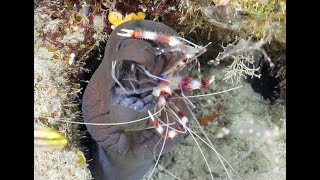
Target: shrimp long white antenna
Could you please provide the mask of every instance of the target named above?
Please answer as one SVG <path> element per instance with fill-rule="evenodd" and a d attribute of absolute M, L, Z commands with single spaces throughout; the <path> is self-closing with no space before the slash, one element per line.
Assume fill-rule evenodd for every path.
<path fill-rule="evenodd" d="M 172 130 L 177 131 L 177 132 L 185 134 L 187 131 L 185 128 L 184 131 L 179 130 L 169 126 L 169 129 Z M 165 123 L 159 118 L 158 117 L 158 121 L 162 123 L 162 126 L 166 124 L 167 123 Z M 179 120 L 179 119 L 176 118 L 176 117 L 172 117 L 177 121 L 178 121 L 179 124 L 181 124 Z M 164 111 L 166 114 L 167 117 L 168 115 L 167 116 L 167 111 L 165 108 Z M 168 123 L 168 125 L 171 125 L 176 123 Z M 170 113 L 176 116 L 176 114 L 171 113 L 173 112 L 168 112 Z"/>
<path fill-rule="evenodd" d="M 192 107 L 193 110 L 195 107 L 195 105 L 186 97 L 182 88 L 180 88 L 181 93 L 182 97 L 183 97 L 189 102 Z M 176 96 L 179 96 L 177 93 L 173 92 Z"/>
<path fill-rule="evenodd" d="M 193 54 L 196 56 L 191 57 L 188 59 L 188 63 L 184 64 L 186 65 L 190 62 L 196 59 L 206 52 L 206 47 L 210 45 L 212 43 L 210 42 L 205 46 L 204 47 L 200 46 L 196 45 L 196 46 L 198 49 L 199 51 L 199 49 L 202 50 L 195 53 Z M 187 41 L 186 38 L 185 40 Z M 190 40 L 189 42 L 191 43 Z M 195 55 L 196 54 L 198 55 Z"/>
<path fill-rule="evenodd" d="M 193 56 L 189 58 L 187 58 L 187 61 L 182 63 L 184 64 L 182 66 L 181 63 L 184 59 L 185 60 L 184 58 L 181 59 L 174 64 L 173 67 L 180 67 L 176 69 L 176 68 L 171 69 L 171 68 L 164 72 L 163 74 L 172 74 L 177 73 L 176 70 L 179 69 L 179 71 L 180 71 L 185 68 L 188 64 L 195 60 L 205 52 L 202 52 L 200 53 L 199 54 L 195 56 L 191 55 Z"/>
<path fill-rule="evenodd" d="M 200 95 L 189 96 L 177 97 L 171 97 L 167 99 L 182 99 L 189 98 L 202 97 L 214 95 L 220 94 L 230 91 L 243 87 L 241 86 L 236 86 L 238 87 L 231 88 L 223 91 L 212 93 Z"/>
<path fill-rule="evenodd" d="M 203 153 L 203 152 L 194 136 L 193 135 L 188 129 L 187 126 L 184 125 L 184 126 L 188 131 L 194 140 L 197 146 L 200 151 L 200 153 L 201 153 L 206 164 L 210 174 L 212 180 L 213 180 L 213 177 L 212 172 L 206 158 Z"/>
<path fill-rule="evenodd" d="M 168 136 L 164 136 L 164 141 L 160 151 L 159 155 L 153 168 L 148 178 L 148 180 L 150 179 L 154 171 L 158 164 L 160 158 L 163 151 L 163 147 L 164 148 L 167 137 Z M 162 136 L 161 138 L 157 143 L 154 148 L 154 152 L 153 154 L 155 159 L 156 149 L 156 148 L 158 144 L 163 138 Z M 168 132 L 169 126 L 167 125 L 166 128 L 166 132 Z M 168 119 L 168 115 L 167 117 L 167 124 L 168 124 L 169 120 Z M 150 113 L 149 110 L 148 112 Z"/>
<path fill-rule="evenodd" d="M 172 173 L 166 169 L 160 164 L 157 165 L 159 166 L 170 175 L 176 179 L 178 180 L 182 180 L 176 176 Z"/>
<path fill-rule="evenodd" d="M 77 122 L 73 121 L 61 120 L 57 119 L 59 120 L 53 120 L 56 121 L 62 122 L 75 124 L 88 125 L 92 125 L 101 126 L 105 125 L 107 126 L 118 125 L 122 125 L 127 124 L 134 123 L 149 119 L 149 116 L 147 116 L 147 117 L 135 120 L 128 122 L 111 123 L 93 123 Z M 161 111 L 165 108 L 161 108 L 160 110 L 153 114 L 151 115 L 156 115 L 160 113 L 161 113 Z"/>
<path fill-rule="evenodd" d="M 210 145 L 213 147 L 213 145 L 209 138 L 208 137 L 198 121 L 195 116 L 192 112 L 190 108 L 186 102 L 184 99 L 184 101 L 193 118 L 196 122 L 197 122 L 198 126 L 202 132 L 203 134 L 206 138 Z M 230 180 L 232 179 L 229 173 L 228 172 L 228 171 L 220 157 L 215 149 L 214 150 L 214 151 L 217 155 L 219 159 L 219 160 L 222 164 Z"/>
<path fill-rule="evenodd" d="M 170 175 L 176 179 L 181 180 L 181 179 L 176 176 L 172 173 L 164 168 L 161 164 L 158 163 L 158 167 L 159 166 Z M 154 149 L 154 153 L 153 156 L 154 154 L 154 158 L 156 161 L 155 150 L 159 143 L 162 139 L 162 137 L 156 144 Z M 169 119 L 168 121 L 168 115 L 166 111 L 165 112 L 167 120 L 167 125 L 168 123 Z"/>
<path fill-rule="evenodd" d="M 169 82 L 169 80 L 156 76 L 150 73 L 144 66 L 140 65 L 138 65 L 139 69 L 140 67 L 142 71 L 149 77 L 154 79 L 158 79 L 164 81 Z"/>
<path fill-rule="evenodd" d="M 112 61 L 112 70 L 111 74 L 113 79 L 121 88 L 121 90 L 122 88 L 124 92 L 127 93 L 127 91 L 118 80 L 115 75 L 116 61 Z"/>
<path fill-rule="evenodd" d="M 162 126 L 167 126 L 168 124 L 169 128 L 172 129 L 174 128 L 170 127 L 171 126 L 176 124 L 176 122 L 170 123 L 167 124 L 160 120 L 158 121 L 163 123 L 159 125 Z M 151 129 L 156 129 L 156 127 L 154 127 L 154 125 L 141 129 L 135 130 L 136 131 L 146 130 Z"/>
<path fill-rule="evenodd" d="M 219 155 L 221 154 L 217 152 L 209 138 L 203 129 L 193 113 L 192 112 L 190 108 L 186 102 L 186 100 L 184 100 L 185 105 L 186 103 L 187 108 L 190 112 L 193 118 L 196 122 L 197 123 L 199 128 L 202 132 L 205 137 L 211 146 L 214 151 L 217 155 L 219 160 L 223 166 L 230 180 L 232 179 L 228 171 L 221 158 L 223 156 Z M 231 165 L 223 158 L 227 163 L 234 171 L 234 173 L 235 171 L 237 175 L 241 178 Z M 191 132 L 190 130 L 189 132 Z"/>
<path fill-rule="evenodd" d="M 200 46 L 184 38 L 177 36 L 175 37 L 179 40 L 181 40 L 190 44 L 190 45 L 194 45 L 192 46 L 196 47 L 200 49 L 204 49 L 212 43 L 213 42 L 209 42 L 206 46 Z"/>
<path fill-rule="evenodd" d="M 188 129 L 186 125 L 183 124 L 182 121 L 175 113 L 172 109 L 168 108 L 168 110 L 172 112 L 172 113 L 176 115 L 176 118 L 178 118 L 180 123 L 182 124 L 184 128 L 188 131 L 194 140 L 196 144 L 199 149 L 200 153 L 201 153 L 206 164 L 210 174 L 212 180 L 213 180 L 213 177 L 211 169 L 206 158 L 203 153 L 203 152 L 194 136 L 193 135 Z"/>
<path fill-rule="evenodd" d="M 209 144 L 197 134 L 189 128 L 188 128 L 190 131 L 192 133 L 196 136 L 204 143 L 210 148 L 214 151 L 215 151 L 217 155 L 221 157 L 230 167 L 237 175 L 240 179 L 242 179 L 241 177 L 237 172 L 225 158 L 218 152 L 217 152 L 215 148 Z"/>
<path fill-rule="evenodd" d="M 149 180 L 153 174 L 154 171 L 158 164 L 159 160 L 161 156 L 161 154 L 165 145 L 165 143 L 167 138 L 168 137 L 164 136 L 164 141 L 159 154 L 158 159 L 157 157 L 156 162 L 147 180 Z M 157 143 L 154 149 L 154 157 L 155 155 L 156 148 L 158 144 L 163 138 L 162 136 L 161 138 Z M 167 129 L 168 131 L 168 127 L 167 125 Z"/>

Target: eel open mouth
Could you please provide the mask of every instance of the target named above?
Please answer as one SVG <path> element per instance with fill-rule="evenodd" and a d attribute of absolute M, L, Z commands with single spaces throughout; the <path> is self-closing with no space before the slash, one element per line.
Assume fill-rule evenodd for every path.
<path fill-rule="evenodd" d="M 147 116 L 147 110 L 153 111 L 156 101 L 152 93 L 153 89 L 156 85 L 156 81 L 147 76 L 139 67 L 141 64 L 134 61 L 128 60 L 122 60 L 115 68 L 115 77 L 119 80 L 119 84 L 115 84 L 111 91 L 112 91 L 112 103 L 110 107 L 110 116 L 111 122 L 128 122 L 143 118 Z M 139 121 L 141 122 L 127 124 L 123 125 L 118 125 L 117 128 L 126 131 L 138 131 L 142 130 L 148 126 L 152 126 L 152 124 L 148 123 L 150 121 Z"/>

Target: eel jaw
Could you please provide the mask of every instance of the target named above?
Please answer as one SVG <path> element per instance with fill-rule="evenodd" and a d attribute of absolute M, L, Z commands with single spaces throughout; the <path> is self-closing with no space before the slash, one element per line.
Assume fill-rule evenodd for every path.
<path fill-rule="evenodd" d="M 112 102 L 110 106 L 110 118 L 111 122 L 116 123 L 121 123 L 130 122 L 139 119 L 144 118 L 148 116 L 147 111 L 149 110 L 153 111 L 156 101 L 152 93 L 153 89 L 156 85 L 155 81 L 147 76 L 141 71 L 137 69 L 141 64 L 134 61 L 126 60 L 122 60 L 116 68 L 116 72 L 115 73 L 116 77 L 121 84 L 120 87 L 116 82 L 112 90 Z M 150 125 L 149 121 L 146 120 L 135 123 L 130 123 L 116 126 L 118 129 L 126 131 L 136 131 L 141 130 L 145 128 Z"/>

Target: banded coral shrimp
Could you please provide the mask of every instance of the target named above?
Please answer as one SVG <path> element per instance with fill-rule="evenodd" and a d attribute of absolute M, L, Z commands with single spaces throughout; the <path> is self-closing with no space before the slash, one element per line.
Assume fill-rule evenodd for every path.
<path fill-rule="evenodd" d="M 211 177 L 213 180 L 213 175 L 206 159 L 195 137 L 196 136 L 216 153 L 230 180 L 231 177 L 223 162 L 224 161 L 228 164 L 240 179 L 241 178 L 230 164 L 217 152 L 212 143 L 198 122 L 190 107 L 194 108 L 193 103 L 187 98 L 213 95 L 219 93 L 191 96 L 185 96 L 182 90 L 191 90 L 207 88 L 214 80 L 214 75 L 210 79 L 200 80 L 190 79 L 188 76 L 182 77 L 176 74 L 179 70 L 183 69 L 189 63 L 197 59 L 201 55 L 206 52 L 206 48 L 210 43 L 206 46 L 199 46 L 185 39 L 179 37 L 169 36 L 160 33 L 136 30 L 120 29 L 126 33 L 118 33 L 118 35 L 127 37 L 148 39 L 150 40 L 164 42 L 170 45 L 170 47 L 165 49 L 160 49 L 161 54 L 166 52 L 177 51 L 183 54 L 181 58 L 170 68 L 158 77 L 150 74 L 145 68 L 144 72 L 150 77 L 160 81 L 158 86 L 153 89 L 153 95 L 158 98 L 158 102 L 155 108 L 164 109 L 167 115 L 166 109 L 175 116 L 175 118 L 180 125 L 168 131 L 168 125 L 161 121 L 159 117 L 155 117 L 148 111 L 154 126 L 160 135 L 161 134 L 164 138 L 163 147 L 167 138 L 171 139 L 175 137 L 177 133 L 184 133 L 188 132 L 194 140 L 201 153 L 209 171 Z M 192 114 L 192 118 L 198 123 L 200 129 L 208 142 L 207 142 L 185 125 L 189 121 L 180 110 L 173 105 L 171 110 L 166 104 L 166 101 L 171 99 L 172 92 L 176 89 L 180 89 L 181 93 L 181 97 L 172 97 L 175 98 L 183 98 L 185 105 L 190 113 Z M 148 178 L 149 180 L 155 167 L 157 166 L 160 156 L 156 160 L 156 164 Z M 166 125 L 166 130 L 159 124 L 159 120 L 164 125 Z M 241 86 L 227 90 L 227 91 L 239 88 Z M 183 128 L 185 131 L 181 131 Z"/>
<path fill-rule="evenodd" d="M 187 95 L 188 90 L 182 91 L 177 90 L 174 94 L 173 92 L 171 99 L 164 97 L 164 99 L 169 103 L 166 103 L 166 111 L 162 108 L 159 109 L 154 112 L 152 111 L 155 110 L 151 108 L 150 111 L 153 113 L 151 113 L 155 118 L 162 110 L 161 118 L 165 117 L 164 118 L 164 120 L 160 121 L 159 119 L 158 123 L 163 126 L 164 126 L 163 130 L 163 132 L 167 132 L 170 127 L 172 128 L 170 130 L 174 129 L 175 130 L 173 131 L 178 130 L 171 127 L 171 126 L 176 127 L 173 125 L 182 125 L 183 127 L 182 131 L 178 132 L 176 136 L 171 139 L 166 136 L 161 136 L 159 132 L 159 130 L 154 130 L 156 129 L 150 120 L 150 115 L 146 114 L 141 118 L 137 118 L 133 120 L 128 121 L 111 123 L 107 123 L 103 122 L 99 123 L 86 122 L 80 124 L 86 124 L 88 128 L 95 126 L 104 129 L 105 126 L 119 126 L 119 127 L 123 125 L 137 124 L 137 122 L 148 122 L 147 126 L 139 124 L 140 128 L 141 129 L 135 129 L 135 131 L 143 131 L 146 129 L 153 129 L 149 131 L 151 131 L 155 133 L 159 137 L 156 143 L 158 143 L 152 147 L 158 150 L 154 153 L 153 154 L 160 155 L 163 148 L 164 147 L 166 147 L 166 144 L 170 144 L 172 140 L 173 141 L 177 140 L 179 135 L 180 135 L 190 130 L 190 134 L 194 135 L 195 137 L 193 138 L 199 138 L 199 137 L 203 139 L 209 136 L 204 133 L 204 135 L 197 135 L 201 133 L 202 133 L 201 126 L 199 132 L 196 132 L 196 129 L 192 129 L 188 128 L 189 124 L 185 124 L 188 126 L 183 126 L 182 118 L 178 116 L 180 115 L 175 111 L 179 111 L 180 110 L 175 110 L 174 105 L 169 104 L 171 100 L 173 100 L 174 96 L 178 96 L 175 93 L 180 94 L 180 92 L 181 92 Z M 182 109 L 180 105 L 178 108 L 185 111 L 182 112 L 184 113 L 188 113 L 191 103 L 186 100 L 185 98 L 181 97 L 176 97 L 178 98 L 182 98 L 182 103 L 186 104 L 185 105 L 183 109 Z M 130 90 L 134 90 L 130 84 L 129 82 L 129 87 L 124 84 L 121 85 L 124 87 L 124 91 L 120 86 L 120 84 L 116 89 L 121 91 L 118 92 L 123 92 L 128 91 L 129 93 L 128 87 L 131 88 Z M 118 68 L 117 63 L 111 63 L 110 61 L 110 71 L 108 71 L 108 74 L 111 78 L 112 70 L 112 64 L 115 70 L 114 74 L 117 75 L 117 66 Z M 144 73 L 146 77 L 148 73 L 145 68 L 141 67 L 141 69 L 138 65 L 139 68 L 137 68 L 140 73 Z M 167 116 L 169 116 L 173 119 L 177 119 L 172 122 L 170 122 L 170 126 L 166 126 L 168 123 L 166 122 Z M 197 121 L 191 120 L 195 118 L 191 116 L 188 116 L 189 120 L 188 119 L 189 123 L 197 123 Z M 215 167 L 213 169 L 211 165 L 211 169 L 207 168 L 209 169 L 207 174 L 211 175 L 207 178 L 212 178 L 213 176 L 211 172 Z M 194 83 L 191 87 L 195 88 L 201 86 L 201 82 L 200 84 L 198 80 L 198 83 Z M 208 140 L 207 144 L 210 148 L 213 152 L 214 151 L 213 147 Z M 185 85 L 186 89 L 191 83 L 186 83 L 181 84 L 181 85 Z M 218 154 L 217 158 L 223 160 L 222 155 Z M 123 82 L 124 79 L 121 79 L 117 78 L 120 83 L 124 83 Z M 184 82 L 188 82 L 184 80 L 186 79 L 180 78 L 177 79 L 180 80 L 180 83 L 182 79 L 183 81 Z M 227 173 L 225 177 L 229 177 L 228 176 L 229 171 L 226 171 Z M 208 163 L 207 162 L 204 168 L 205 169 L 206 169 Z M 136 41 L 130 41 L 130 43 L 134 43 Z M 159 157 L 155 160 L 158 162 Z M 166 142 L 162 142 L 165 138 Z M 149 149 L 153 152 L 153 148 Z M 207 153 L 205 153 L 199 153 L 203 155 Z M 234 175 L 229 175 L 233 178 Z M 220 93 L 223 93 L 228 91 L 224 91 Z M 207 78 L 209 79 L 208 82 L 212 78 Z M 197 54 L 193 54 L 193 56 L 195 55 L 199 55 Z M 192 65 L 190 62 L 188 65 Z M 126 64 L 122 64 L 123 67 Z M 160 146 L 163 145 L 160 149 L 159 145 Z M 149 72 L 150 73 L 152 77 L 152 73 Z M 153 87 L 158 87 L 157 85 Z M 235 89 L 229 89 L 231 90 L 229 91 L 233 90 Z M 189 137 L 194 137 L 190 135 Z M 227 165 L 229 163 L 226 163 L 226 167 Z M 178 84 L 179 84 L 179 80 L 177 83 Z M 162 101 L 157 101 L 160 102 L 164 102 Z M 195 147 L 198 149 L 198 146 Z M 125 79 L 129 79 L 128 77 Z M 209 97 L 208 95 L 205 97 Z M 187 158 L 191 158 L 193 157 L 189 157 Z M 164 77 L 159 77 L 161 78 L 163 78 Z M 165 78 L 169 79 L 168 77 Z M 165 128 L 167 131 L 164 130 Z M 236 173 L 232 173 L 235 174 L 236 176 Z M 115 81 L 114 84 L 116 84 Z M 154 94 L 157 95 L 157 93 Z M 163 134 L 166 135 L 166 133 Z M 192 165 L 193 164 L 189 165 L 192 166 Z M 126 29 L 128 28 L 127 26 Z M 176 69 L 179 70 L 181 69 Z M 193 96 L 196 97 L 198 96 Z M 206 161 L 208 160 L 203 160 Z M 192 81 L 188 81 L 193 82 Z"/>
<path fill-rule="evenodd" d="M 89 117 L 89 122 L 81 123 L 82 124 L 86 124 L 89 130 L 95 125 L 96 129 L 95 130 L 90 132 L 93 137 L 97 136 L 95 137 L 101 138 L 102 136 L 106 136 L 105 133 L 99 135 L 99 131 L 103 131 L 104 130 L 103 125 L 112 126 L 117 126 L 121 128 L 126 128 L 122 126 L 125 125 L 137 124 L 137 122 L 151 122 L 149 121 L 144 121 L 149 119 L 149 117 L 138 118 L 138 120 L 132 120 L 134 119 L 127 120 L 123 120 L 123 116 L 125 112 L 125 111 L 121 111 L 122 113 L 120 115 L 123 122 L 107 123 L 104 122 L 100 123 L 91 123 Z M 119 67 L 121 66 L 125 67 L 125 66 L 129 65 L 130 68 L 136 64 L 128 64 L 124 63 L 116 68 L 116 63 L 114 62 L 104 61 L 101 63 L 108 62 L 105 64 L 109 65 L 109 71 L 105 71 L 103 65 L 99 66 L 98 70 L 96 70 L 95 74 L 98 72 L 106 72 L 108 77 L 112 80 L 111 77 L 115 78 L 119 72 Z M 177 77 L 176 80 L 177 81 L 183 80 L 184 84 L 180 83 L 181 84 L 180 86 L 186 89 L 193 88 L 201 88 L 202 85 L 204 87 L 208 85 L 212 82 L 212 78 L 207 81 L 193 81 L 185 78 Z M 105 93 L 105 88 L 108 89 L 108 87 L 106 83 L 104 86 L 103 82 L 104 83 L 110 82 L 97 78 L 101 81 L 98 81 L 100 82 L 95 84 L 95 79 L 94 74 L 92 78 L 91 77 L 90 83 L 98 86 L 98 85 L 102 84 L 103 89 L 101 90 L 100 90 L 94 86 L 96 88 L 90 88 L 94 90 L 92 93 L 88 93 L 88 86 L 86 90 L 86 92 L 91 95 L 86 97 L 88 98 L 92 98 L 99 97 L 99 93 L 101 94 Z M 121 90 L 128 94 L 133 93 L 128 90 L 124 88 L 123 87 L 123 86 L 127 88 L 123 81 L 127 79 L 131 80 L 130 79 L 130 77 L 126 77 L 128 78 L 124 78 L 117 80 L 113 80 L 115 85 L 118 80 L 118 84 L 124 84 L 117 86 L 120 88 L 111 88 L 115 90 L 111 93 L 115 93 L 120 92 L 121 95 Z M 145 43 L 142 41 L 131 41 L 130 39 L 123 42 L 122 43 L 122 47 L 126 47 L 126 51 L 127 50 L 133 47 L 140 46 L 138 45 L 148 46 L 149 43 Z M 170 113 L 168 113 L 171 118 L 176 118 L 176 113 L 177 112 L 173 111 L 178 109 L 178 107 L 181 108 L 181 106 L 176 105 L 173 103 L 167 103 L 170 104 L 170 108 L 166 107 L 166 108 L 169 109 L 173 108 L 175 110 L 167 111 Z M 111 119 L 113 116 L 117 120 L 121 119 L 120 118 L 116 118 L 119 109 L 123 108 L 122 106 L 116 105 L 115 105 L 116 108 L 112 109 L 112 107 L 110 108 L 111 112 Z M 95 100 L 93 106 L 86 106 L 84 109 L 83 113 L 87 115 L 88 117 L 88 113 L 96 113 L 91 111 L 94 107 L 97 107 L 96 102 Z M 172 148 L 174 146 L 169 144 L 177 143 L 177 141 L 183 136 L 178 137 L 179 135 L 180 134 L 176 134 L 174 138 L 169 141 L 166 142 L 167 145 Z M 181 70 L 177 68 L 175 59 L 174 58 L 172 62 L 173 66 L 169 66 L 168 65 L 169 69 L 167 76 L 168 75 L 176 70 L 174 68 L 178 69 L 180 74 Z M 115 38 L 119 38 L 117 34 L 116 33 L 117 36 L 110 35 L 111 38 L 108 41 L 109 44 L 112 44 L 114 42 L 122 42 L 118 40 Z M 154 24 L 159 26 L 159 25 L 153 22 L 147 21 L 145 23 L 140 21 L 139 20 L 139 24 L 143 24 L 144 29 L 149 24 L 153 25 L 152 26 L 153 28 Z M 195 51 L 196 52 L 187 56 L 190 56 L 188 60 L 192 60 L 194 59 L 191 59 L 200 54 L 195 54 L 199 52 L 201 52 L 202 53 L 204 49 L 200 49 L 201 51 L 196 50 L 194 49 Z M 119 52 L 121 59 L 126 59 L 127 55 L 129 54 L 125 52 L 122 54 L 121 48 Z M 113 48 L 118 46 L 111 46 L 107 44 L 107 47 L 106 52 L 114 51 Z M 138 124 L 138 128 L 140 125 L 140 131 L 149 128 L 144 125 Z M 122 104 L 125 103 L 129 103 L 124 101 L 130 101 L 129 98 L 125 98 L 121 100 Z M 140 66 L 139 71 L 140 69 L 143 73 L 147 73 L 146 69 Z M 144 57 L 145 56 L 140 56 L 140 54 L 134 54 L 138 56 L 136 57 L 142 58 L 138 60 L 141 61 Z M 102 109 L 103 112 L 107 112 L 107 107 L 103 108 L 99 108 L 98 110 Z M 157 146 L 151 144 L 149 148 L 152 149 Z M 159 135 L 156 130 L 152 132 L 155 132 L 156 136 L 160 136 Z M 183 54 L 179 56 L 182 57 L 186 56 L 186 54 L 182 53 Z M 193 46 L 184 46 L 187 48 L 191 48 Z M 162 111 L 163 108 L 159 109 L 161 110 L 156 110 L 157 112 Z M 130 110 L 131 112 L 132 110 L 128 108 L 127 107 L 126 111 Z M 115 41 L 112 41 L 112 37 L 114 37 Z M 131 90 L 135 91 L 135 88 L 131 88 Z M 92 116 L 96 117 L 97 115 L 93 114 Z M 150 124 L 152 129 L 152 123 L 148 123 Z M 158 141 L 159 137 L 154 141 Z M 102 71 L 99 71 L 99 68 L 102 69 Z M 107 138 L 111 139 L 113 139 L 108 136 Z M 112 111 L 114 111 L 114 113 L 112 116 Z M 139 129 L 135 129 L 135 131 L 138 131 Z M 184 45 L 181 43 L 182 48 Z M 158 102 L 163 102 L 164 98 L 163 99 L 163 100 Z M 130 22 L 134 24 L 136 22 Z M 139 50 L 137 49 L 133 49 L 137 51 Z M 96 77 L 99 76 L 99 73 L 96 76 Z M 100 76 L 103 78 L 106 76 Z M 120 96 L 116 96 L 117 99 Z M 89 101 L 84 99 L 83 101 Z M 99 104 L 102 101 L 98 101 Z M 111 129 L 116 127 L 110 127 Z M 174 133 L 176 131 L 170 131 Z M 132 116 L 133 113 L 129 114 Z M 90 108 L 85 108 L 87 107 L 92 107 Z M 160 153 L 162 152 L 158 153 L 156 154 L 162 154 Z M 150 49 L 145 49 L 148 50 L 152 50 Z M 112 52 L 109 54 L 108 55 L 112 54 Z M 117 59 L 115 58 L 110 58 L 113 59 Z M 167 30 L 165 31 L 169 31 L 171 30 Z M 128 87 L 130 88 L 130 84 Z M 105 114 L 107 113 L 103 113 L 101 114 Z M 180 117 L 177 118 L 179 120 Z M 158 27 L 160 30 L 161 28 Z M 112 85 L 109 86 L 113 87 Z M 177 84 L 176 87 L 178 87 Z M 191 85 L 191 87 L 188 86 Z M 101 119 L 104 120 L 104 118 Z M 128 57 L 131 58 L 133 57 Z M 187 62 L 189 61 L 184 61 Z M 156 94 L 158 93 L 153 93 Z M 181 114 L 183 113 L 178 113 Z M 129 118 L 131 117 L 126 117 Z M 146 131 L 149 132 L 151 131 Z M 187 131 L 182 131 L 185 132 Z"/>

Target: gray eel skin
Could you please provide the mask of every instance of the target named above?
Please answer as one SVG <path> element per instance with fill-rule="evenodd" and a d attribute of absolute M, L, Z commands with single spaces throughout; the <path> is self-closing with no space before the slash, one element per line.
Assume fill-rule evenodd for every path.
<path fill-rule="evenodd" d="M 152 88 L 156 86 L 155 82 L 137 69 L 137 64 L 143 64 L 153 75 L 159 75 L 177 61 L 180 56 L 178 52 L 172 52 L 160 55 L 156 55 L 156 47 L 164 48 L 169 45 L 151 41 L 129 38 L 116 35 L 122 29 L 137 29 L 163 33 L 178 36 L 174 30 L 164 24 L 146 20 L 132 20 L 118 26 L 111 34 L 107 42 L 104 57 L 100 65 L 91 78 L 84 92 L 82 109 L 84 122 L 89 123 L 102 123 L 129 122 L 147 116 L 147 109 L 153 111 L 156 101 L 152 94 Z M 144 121 L 126 125 L 102 126 L 86 125 L 89 132 L 97 144 L 97 150 L 92 161 L 94 168 L 92 172 L 94 179 L 113 180 L 137 180 L 142 178 L 154 163 L 154 148 L 156 151 L 156 155 L 159 155 L 163 142 L 163 140 L 156 146 L 161 137 L 154 129 L 141 130 L 152 125 L 149 119 Z M 121 93 L 121 90 L 112 78 L 111 74 L 112 66 L 112 60 L 117 62 L 116 74 L 117 78 L 128 91 L 141 90 L 139 93 L 128 95 Z M 170 151 L 179 144 L 185 134 L 180 134 L 172 139 L 167 139 L 162 155 Z M 175 105 L 181 109 L 186 109 L 184 103 L 180 100 L 174 100 Z M 162 121 L 167 122 L 166 114 L 162 113 L 161 116 Z M 174 122 L 173 118 L 169 116 L 169 121 Z M 189 113 L 185 112 L 186 117 L 190 117 Z M 179 72 L 184 75 L 185 71 Z"/>

